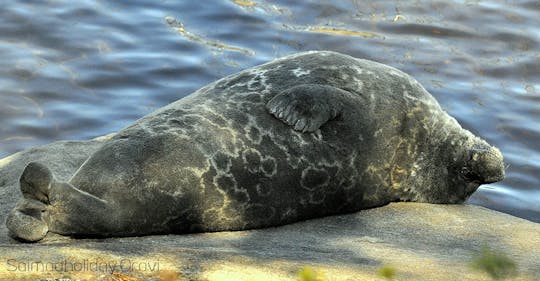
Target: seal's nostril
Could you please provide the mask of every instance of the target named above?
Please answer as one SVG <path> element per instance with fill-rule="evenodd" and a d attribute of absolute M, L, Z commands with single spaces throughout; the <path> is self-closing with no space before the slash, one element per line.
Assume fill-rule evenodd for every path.
<path fill-rule="evenodd" d="M 486 177 L 485 183 L 492 183 L 502 181 L 505 177 L 505 173 L 504 169 L 501 169 L 499 172 L 487 178 Z"/>
<path fill-rule="evenodd" d="M 503 167 L 499 168 L 501 169 L 495 169 L 486 171 L 486 176 L 485 174 L 483 181 L 482 179 L 482 184 L 486 184 L 493 183 L 501 181 L 505 178 L 505 172 Z"/>

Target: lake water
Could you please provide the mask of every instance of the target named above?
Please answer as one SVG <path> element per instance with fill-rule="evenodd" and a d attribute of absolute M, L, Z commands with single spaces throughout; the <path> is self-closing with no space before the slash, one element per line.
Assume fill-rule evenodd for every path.
<path fill-rule="evenodd" d="M 4 0 L 0 12 L 0 158 L 33 146 L 65 139 L 82 140 L 114 132 L 156 109 L 185 96 L 211 81 L 284 55 L 307 50 L 331 50 L 392 65 L 414 76 L 436 97 L 443 107 L 465 127 L 501 149 L 507 162 L 507 177 L 503 182 L 482 186 L 468 202 L 540 222 L 540 1 L 353 1 L 265 1 L 261 0 L 169 1 L 67 1 L 26 1 Z"/>

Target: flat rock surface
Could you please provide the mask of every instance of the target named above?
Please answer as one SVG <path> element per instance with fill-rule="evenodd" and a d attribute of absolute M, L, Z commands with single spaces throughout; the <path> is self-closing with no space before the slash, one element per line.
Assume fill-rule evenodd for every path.
<path fill-rule="evenodd" d="M 7 215 L 21 195 L 18 188 L 18 179 L 25 165 L 32 161 L 41 161 L 49 166 L 58 179 L 67 180 L 89 155 L 98 148 L 106 137 L 87 141 L 62 141 L 24 151 L 0 160 L 0 280 L 298 280 L 298 271 L 308 266 L 329 280 L 385 280 L 376 273 L 381 266 L 392 266 L 396 271 L 395 280 L 491 280 L 487 274 L 473 270 L 470 266 L 472 260 L 485 246 L 504 253 L 517 264 L 518 274 L 510 280 L 540 280 L 540 224 L 472 205 L 439 205 L 412 203 L 394 203 L 384 207 L 367 210 L 352 214 L 322 218 L 274 228 L 249 231 L 100 239 L 76 239 L 50 234 L 42 242 L 34 244 L 21 243 L 10 238 L 4 223 Z"/>

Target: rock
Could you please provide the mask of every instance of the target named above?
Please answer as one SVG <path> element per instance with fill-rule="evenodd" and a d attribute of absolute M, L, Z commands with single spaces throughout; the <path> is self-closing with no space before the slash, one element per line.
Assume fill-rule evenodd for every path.
<path fill-rule="evenodd" d="M 0 280 L 36 280 L 48 278 L 72 280 L 297 280 L 298 271 L 307 266 L 324 275 L 326 280 L 385 280 L 376 273 L 381 266 L 392 266 L 396 271 L 396 280 L 491 280 L 487 274 L 473 270 L 470 265 L 474 256 L 485 246 L 504 253 L 517 264 L 518 274 L 513 280 L 538 280 L 540 273 L 540 224 L 472 205 L 438 205 L 414 203 L 397 203 L 352 214 L 312 220 L 279 227 L 248 231 L 100 239 L 76 239 L 50 234 L 39 244 L 23 244 L 10 238 L 4 223 L 6 216 L 20 197 L 18 179 L 25 165 L 33 160 L 47 163 L 58 179 L 67 180 L 82 163 L 107 137 L 86 141 L 62 141 L 20 152 L 0 160 L 0 258 Z"/>

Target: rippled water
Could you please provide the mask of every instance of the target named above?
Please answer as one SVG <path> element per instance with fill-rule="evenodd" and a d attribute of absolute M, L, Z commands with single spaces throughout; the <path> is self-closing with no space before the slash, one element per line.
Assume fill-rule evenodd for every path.
<path fill-rule="evenodd" d="M 505 156 L 508 167 L 506 181 L 482 187 L 469 202 L 540 222 L 540 1 L 262 1 L 257 0 L 175 1 L 26 1 L 4 0 L 0 15 L 0 157 L 37 145 L 63 139 L 87 139 L 116 131 L 155 109 L 183 97 L 209 82 L 251 66 L 259 64 L 280 56 L 304 50 L 333 50 L 395 66 L 417 78 L 462 125 L 500 148 Z"/>

